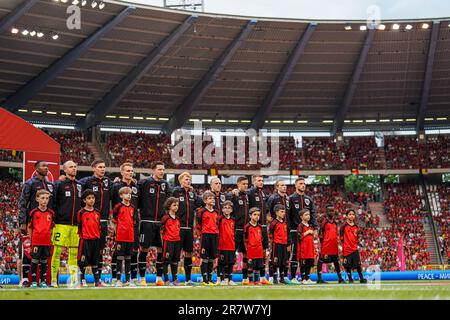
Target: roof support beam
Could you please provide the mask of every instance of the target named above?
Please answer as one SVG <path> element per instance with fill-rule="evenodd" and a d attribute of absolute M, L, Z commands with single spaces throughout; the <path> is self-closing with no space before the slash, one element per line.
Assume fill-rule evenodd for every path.
<path fill-rule="evenodd" d="M 310 23 L 305 31 L 297 43 L 294 49 L 291 53 L 286 63 L 281 70 L 271 88 L 267 94 L 262 104 L 258 109 L 256 114 L 253 118 L 250 128 L 257 130 L 261 129 L 264 125 L 266 120 L 275 104 L 278 100 L 295 67 L 304 51 L 308 42 L 317 26 L 315 23 Z"/>
<path fill-rule="evenodd" d="M 0 34 L 2 34 L 21 18 L 24 14 L 30 10 L 39 0 L 25 0 L 12 11 L 5 16 L 0 20 Z"/>
<path fill-rule="evenodd" d="M 438 21 L 434 21 L 432 27 L 427 58 L 425 73 L 423 84 L 420 104 L 417 113 L 417 120 L 416 127 L 417 133 L 424 130 L 424 123 L 429 96 L 431 87 L 433 66 L 435 58 L 435 55 L 440 27 L 440 23 Z"/>
<path fill-rule="evenodd" d="M 6 107 L 12 112 L 16 112 L 21 107 L 25 105 L 32 99 L 53 80 L 66 70 L 70 65 L 86 52 L 99 40 L 127 17 L 131 13 L 136 9 L 130 6 L 121 11 L 118 15 L 113 18 L 101 28 L 71 50 L 58 60 L 52 64 L 45 70 L 31 80 L 8 98 L 3 104 Z"/>
<path fill-rule="evenodd" d="M 104 118 L 122 99 L 136 84 L 160 59 L 170 48 L 189 28 L 197 18 L 197 16 L 190 16 L 165 39 L 155 48 L 135 67 L 109 92 L 90 110 L 85 119 L 81 119 L 76 125 L 78 129 L 86 129 L 101 123 Z"/>
<path fill-rule="evenodd" d="M 202 79 L 201 79 L 190 93 L 177 108 L 175 112 L 171 116 L 169 121 L 165 123 L 162 129 L 165 132 L 171 134 L 173 131 L 182 127 L 188 119 L 192 111 L 204 96 L 209 88 L 213 85 L 228 62 L 239 48 L 241 45 L 249 35 L 257 21 L 255 20 L 250 20 L 239 34 L 225 50 L 219 59 L 215 61 L 213 65 Z"/>
<path fill-rule="evenodd" d="M 375 32 L 375 28 L 373 27 L 368 30 L 364 43 L 353 72 L 350 82 L 347 87 L 342 103 L 336 112 L 333 126 L 332 131 L 332 136 L 335 136 L 337 132 L 342 132 L 344 121 L 347 114 L 357 88 L 358 83 L 360 79 L 369 51 L 374 38 Z"/>

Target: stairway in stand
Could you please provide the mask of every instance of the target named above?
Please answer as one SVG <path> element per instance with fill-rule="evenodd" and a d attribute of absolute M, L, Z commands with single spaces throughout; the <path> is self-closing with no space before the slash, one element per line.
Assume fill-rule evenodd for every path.
<path fill-rule="evenodd" d="M 434 237 L 433 232 L 429 224 L 424 224 L 425 237 L 426 241 L 427 249 L 430 255 L 430 263 L 433 264 L 439 264 L 439 259 L 437 253 L 438 252 L 433 237 Z"/>
<path fill-rule="evenodd" d="M 91 153 L 94 155 L 96 161 L 97 160 L 102 159 L 102 156 L 96 145 L 93 143 L 89 142 L 88 145 L 88 147 Z"/>
<path fill-rule="evenodd" d="M 391 224 L 384 213 L 384 207 L 382 202 L 370 202 L 369 205 L 371 211 L 373 216 L 378 216 L 380 219 L 379 227 L 382 228 L 391 228 Z"/>

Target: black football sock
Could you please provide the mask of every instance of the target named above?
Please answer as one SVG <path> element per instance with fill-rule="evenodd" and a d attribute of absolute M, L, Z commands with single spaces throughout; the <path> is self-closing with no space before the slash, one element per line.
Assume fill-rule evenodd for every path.
<path fill-rule="evenodd" d="M 41 260 L 40 261 L 40 283 L 44 283 L 46 282 L 47 268 L 47 259 L 43 259 Z"/>
<path fill-rule="evenodd" d="M 229 281 L 232 280 L 232 276 L 233 266 L 234 265 L 230 264 L 226 266 L 226 270 L 225 274 L 226 272 L 225 276 Z"/>
<path fill-rule="evenodd" d="M 138 256 L 137 252 L 133 252 L 131 256 L 131 278 L 133 279 L 137 279 L 138 267 Z"/>
<path fill-rule="evenodd" d="M 334 264 L 333 262 L 335 269 L 335 270 L 337 274 L 339 280 L 343 279 L 342 278 L 340 271 L 341 271 L 340 268 L 340 266 L 339 261 L 334 261 Z"/>
<path fill-rule="evenodd" d="M 348 275 L 348 279 L 349 281 L 353 281 L 352 275 L 351 268 L 346 268 L 346 271 Z"/>
<path fill-rule="evenodd" d="M 269 261 L 269 275 L 270 277 L 274 277 L 274 269 L 273 265 L 271 261 Z"/>
<path fill-rule="evenodd" d="M 209 260 L 208 263 L 208 282 L 212 282 L 212 280 L 213 266 L 214 260 Z"/>
<path fill-rule="evenodd" d="M 157 277 L 162 277 L 162 271 L 163 267 L 162 262 L 162 253 L 160 252 L 157 253 L 156 267 L 157 273 Z"/>
<path fill-rule="evenodd" d="M 322 280 L 322 270 L 323 262 L 320 260 L 319 259 L 317 266 L 317 273 L 318 281 Z"/>
<path fill-rule="evenodd" d="M 103 266 L 103 258 L 102 254 L 100 254 L 100 258 L 98 264 L 98 270 L 99 278 L 101 281 L 101 277 Z"/>
<path fill-rule="evenodd" d="M 248 270 L 248 278 L 250 283 L 254 281 L 253 274 L 253 270 L 249 269 L 251 270 Z"/>
<path fill-rule="evenodd" d="M 22 279 L 28 281 L 31 267 L 31 263 L 29 259 L 24 257 L 24 259 L 22 261 Z"/>
<path fill-rule="evenodd" d="M 131 263 L 131 256 L 126 256 L 125 259 L 125 274 L 126 282 L 129 282 L 130 280 Z"/>
<path fill-rule="evenodd" d="M 266 267 L 265 269 L 266 263 L 267 262 L 264 262 L 262 268 L 260 270 L 260 274 L 259 272 L 260 278 L 261 278 L 265 277 L 266 273 Z"/>
<path fill-rule="evenodd" d="M 140 278 L 144 278 L 145 276 L 146 271 L 147 267 L 147 256 L 148 252 L 139 252 L 138 258 L 138 262 L 139 272 Z"/>
<path fill-rule="evenodd" d="M 80 281 L 85 280 L 85 267 L 81 265 L 79 267 L 79 271 Z"/>
<path fill-rule="evenodd" d="M 186 282 L 191 280 L 192 262 L 192 258 L 190 257 L 185 257 L 184 260 L 184 266 L 186 278 Z"/>
<path fill-rule="evenodd" d="M 171 267 L 172 281 L 176 281 L 177 280 L 178 264 L 179 263 L 171 263 Z"/>
<path fill-rule="evenodd" d="M 248 277 L 248 265 L 247 267 L 248 260 L 247 258 L 243 258 L 242 263 L 243 261 L 243 266 L 242 271 L 243 279 L 247 279 Z"/>
<path fill-rule="evenodd" d="M 201 266 L 201 270 L 203 281 L 203 282 L 208 283 L 208 260 L 206 259 L 202 259 Z"/>
<path fill-rule="evenodd" d="M 259 275 L 260 271 L 255 270 L 253 275 L 254 281 L 254 282 L 258 282 L 259 280 Z"/>
<path fill-rule="evenodd" d="M 280 280 L 283 281 L 284 281 L 285 273 L 285 271 L 283 267 L 279 267 L 280 276 Z"/>
<path fill-rule="evenodd" d="M 123 270 L 123 264 L 124 256 L 117 256 L 117 264 L 116 279 L 119 281 L 121 281 L 121 277 Z"/>
<path fill-rule="evenodd" d="M 306 280 L 305 275 L 305 265 L 302 264 L 300 270 L 301 274 L 301 278 L 302 280 Z"/>
<path fill-rule="evenodd" d="M 360 281 L 361 280 L 364 280 L 364 276 L 363 275 L 361 266 L 358 266 L 357 268 L 357 272 L 359 276 Z"/>
<path fill-rule="evenodd" d="M 98 285 L 99 281 L 98 266 L 96 265 L 95 265 L 90 268 L 92 268 L 92 272 L 94 277 L 94 281 L 96 285 L 97 283 Z M 84 278 L 84 270 L 83 272 L 83 280 Z"/>
<path fill-rule="evenodd" d="M 32 258 L 31 267 L 31 281 L 33 282 L 37 282 L 36 276 L 37 278 L 37 272 L 39 260 L 33 259 Z"/>
<path fill-rule="evenodd" d="M 221 280 L 224 280 L 224 267 L 220 262 L 217 266 L 217 276 L 220 277 Z"/>
<path fill-rule="evenodd" d="M 290 270 L 292 280 L 296 278 L 296 274 L 298 265 L 296 261 L 291 261 Z"/>
<path fill-rule="evenodd" d="M 169 281 L 168 274 L 168 268 L 169 264 L 168 262 L 164 262 L 163 265 L 163 273 L 164 281 Z"/>
<path fill-rule="evenodd" d="M 279 279 L 278 278 L 277 267 L 272 265 L 271 271 L 272 269 L 272 275 L 274 279 L 274 281 Z"/>
<path fill-rule="evenodd" d="M 280 269 L 283 269 L 284 276 L 286 277 L 288 276 L 289 268 L 287 265 L 285 266 L 281 266 Z"/>
<path fill-rule="evenodd" d="M 115 279 L 117 274 L 117 253 L 115 250 L 112 256 L 111 265 L 112 279 Z"/>

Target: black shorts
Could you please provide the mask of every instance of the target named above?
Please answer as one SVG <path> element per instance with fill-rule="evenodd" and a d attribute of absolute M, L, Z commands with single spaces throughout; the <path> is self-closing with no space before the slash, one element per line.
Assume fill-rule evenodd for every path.
<path fill-rule="evenodd" d="M 88 240 L 80 239 L 79 243 L 78 252 L 78 264 L 80 267 L 89 265 L 94 266 L 98 265 L 100 261 L 100 239 L 96 239 Z"/>
<path fill-rule="evenodd" d="M 314 265 L 314 259 L 304 259 L 300 261 L 300 267 L 302 268 L 309 267 L 313 267 Z"/>
<path fill-rule="evenodd" d="M 288 265 L 289 257 L 287 247 L 287 245 L 280 244 L 274 243 L 273 246 L 272 251 L 272 255 L 271 260 L 273 265 L 279 267 L 283 267 Z"/>
<path fill-rule="evenodd" d="M 49 258 L 50 256 L 51 246 L 43 246 L 37 245 L 32 247 L 31 255 L 32 259 L 37 260 L 45 260 Z"/>
<path fill-rule="evenodd" d="M 268 236 L 268 231 L 266 226 L 262 226 L 263 232 L 263 247 L 264 249 L 268 249 L 269 245 Z"/>
<path fill-rule="evenodd" d="M 154 247 L 161 248 L 162 246 L 160 233 L 160 229 L 161 225 L 160 223 L 145 221 L 141 221 L 140 224 L 139 243 L 142 248 L 147 249 L 153 246 Z"/>
<path fill-rule="evenodd" d="M 219 252 L 219 256 L 218 263 L 222 265 L 227 265 L 231 264 L 234 265 L 236 261 L 236 255 L 235 251 L 225 250 L 220 250 Z"/>
<path fill-rule="evenodd" d="M 103 251 L 107 244 L 108 234 L 108 221 L 105 221 L 101 220 L 100 223 L 101 228 L 101 232 L 99 245 L 99 249 L 102 253 Z"/>
<path fill-rule="evenodd" d="M 139 239 L 140 235 L 139 232 L 139 225 L 137 222 L 134 226 L 134 239 L 133 248 L 133 252 L 138 252 L 139 250 L 139 244 L 140 246 Z"/>
<path fill-rule="evenodd" d="M 194 248 L 194 237 L 193 230 L 191 229 L 180 229 L 181 246 L 182 250 L 186 253 L 192 253 Z"/>
<path fill-rule="evenodd" d="M 295 262 L 296 260 L 297 262 L 297 254 L 298 236 L 298 232 L 294 230 L 291 230 L 289 234 L 290 241 L 291 247 L 291 253 L 290 260 Z"/>
<path fill-rule="evenodd" d="M 235 233 L 235 244 L 237 252 L 246 253 L 246 250 L 244 242 L 244 231 L 242 230 L 236 230 Z"/>
<path fill-rule="evenodd" d="M 218 247 L 218 234 L 202 234 L 201 237 L 201 255 L 200 255 L 202 259 L 214 259 L 217 257 Z"/>
<path fill-rule="evenodd" d="M 179 241 L 163 241 L 163 253 L 162 251 L 163 257 L 163 262 L 176 263 L 178 263 L 180 259 L 181 247 L 181 242 Z"/>
<path fill-rule="evenodd" d="M 263 259 L 261 258 L 256 258 L 254 259 L 248 259 L 248 265 L 249 269 L 256 270 L 256 271 L 259 270 L 263 269 L 264 267 Z"/>
<path fill-rule="evenodd" d="M 332 263 L 339 262 L 339 258 L 338 255 L 322 255 L 322 253 L 319 257 L 319 261 L 323 263 Z"/>
<path fill-rule="evenodd" d="M 354 251 L 354 252 L 347 256 L 344 256 L 343 262 L 343 266 L 346 268 L 356 268 L 360 267 L 361 264 L 359 252 L 358 251 Z"/>
<path fill-rule="evenodd" d="M 116 246 L 117 252 L 117 256 L 131 256 L 132 250 L 133 252 L 133 247 L 134 243 L 132 242 L 117 242 Z"/>

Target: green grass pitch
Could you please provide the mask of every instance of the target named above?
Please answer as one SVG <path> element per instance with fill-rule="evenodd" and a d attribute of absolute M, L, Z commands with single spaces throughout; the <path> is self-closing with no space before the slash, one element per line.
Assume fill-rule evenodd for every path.
<path fill-rule="evenodd" d="M 245 286 L 240 285 L 233 287 L 218 286 L 206 287 L 199 286 L 191 287 L 157 287 L 153 286 L 130 288 L 113 288 L 109 287 L 99 288 L 90 287 L 77 289 L 59 288 L 35 289 L 21 289 L 11 286 L 0 289 L 0 300 L 6 300 L 10 299 L 17 300 L 93 300 L 97 299 L 104 300 L 143 300 L 147 299 L 154 300 L 227 300 L 265 300 L 290 299 L 294 300 L 303 299 L 408 299 L 443 299 L 450 300 L 450 281 L 429 282 L 423 281 L 403 282 L 390 282 L 384 281 L 378 285 L 346 284 L 341 285 L 334 283 L 323 285 L 295 285 L 283 286 L 279 285 L 265 286 Z"/>

